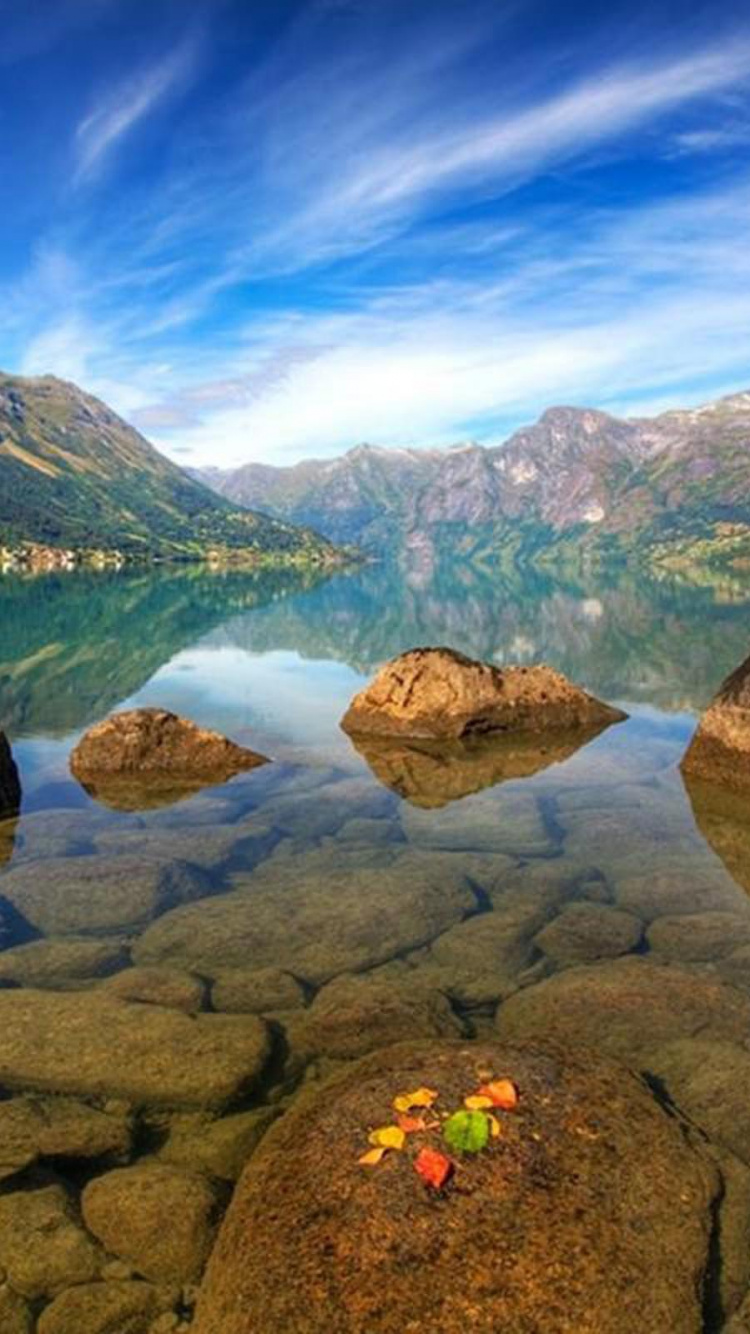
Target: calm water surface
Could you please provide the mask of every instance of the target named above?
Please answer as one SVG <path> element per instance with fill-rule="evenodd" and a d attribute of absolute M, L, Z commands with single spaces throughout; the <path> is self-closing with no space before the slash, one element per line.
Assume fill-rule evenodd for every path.
<path fill-rule="evenodd" d="M 21 819 L 4 825 L 0 894 L 14 906 L 0 959 L 0 977 L 21 985 L 87 989 L 100 984 L 90 965 L 28 963 L 14 949 L 31 940 L 111 939 L 132 960 L 198 973 L 209 985 L 207 1007 L 259 1010 L 272 1018 L 279 1056 L 261 1097 L 287 1096 L 306 1072 L 410 1034 L 488 1032 L 499 1001 L 559 970 L 631 952 L 721 972 L 724 959 L 750 938 L 746 890 L 750 888 L 750 843 L 743 814 L 712 793 L 686 790 L 677 766 L 699 714 L 727 672 L 747 655 L 750 624 L 750 582 L 732 579 L 702 586 L 619 577 L 513 579 L 466 567 L 404 577 L 374 566 L 329 580 L 187 572 L 5 579 L 0 584 L 0 723 L 12 741 L 25 792 Z M 513 751 L 484 746 L 450 760 L 396 750 L 360 755 L 337 725 L 351 697 L 384 660 L 416 644 L 445 644 L 494 663 L 546 661 L 631 716 L 588 742 Z M 167 808 L 116 812 L 90 799 L 68 773 L 68 752 L 86 728 L 116 708 L 164 705 L 268 754 L 276 763 Z M 202 880 L 164 893 L 143 890 L 133 858 L 166 868 L 176 861 L 200 868 Z M 103 885 L 92 897 L 71 892 L 60 862 L 96 857 Z M 710 911 L 733 914 L 695 942 L 669 931 L 671 919 Z M 564 917 L 572 903 L 596 906 L 586 923 Z M 381 1021 L 383 987 L 405 1004 Z M 734 960 L 731 977 L 743 984 L 745 965 Z M 601 907 L 630 914 L 616 920 Z"/>

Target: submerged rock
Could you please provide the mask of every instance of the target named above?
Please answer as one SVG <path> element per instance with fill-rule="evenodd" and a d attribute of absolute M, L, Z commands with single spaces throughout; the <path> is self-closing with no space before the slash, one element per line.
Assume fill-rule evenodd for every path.
<path fill-rule="evenodd" d="M 96 979 L 105 977 L 127 966 L 129 958 L 127 949 L 121 941 L 100 940 L 89 938 L 68 937 L 60 939 L 43 939 L 5 950 L 0 955 L 0 982 L 43 988 L 62 989 L 81 987 Z"/>
<path fill-rule="evenodd" d="M 32 1312 L 30 1307 L 26 1301 L 6 1284 L 0 1282 L 0 1328 L 4 1334 L 31 1334 L 33 1323 Z"/>
<path fill-rule="evenodd" d="M 602 727 L 625 718 L 626 714 L 601 702 L 568 681 L 563 675 L 546 666 L 500 668 L 473 660 L 449 648 L 417 648 L 401 655 L 384 666 L 374 681 L 353 699 L 340 725 L 346 732 L 357 735 L 458 739 L 494 731 L 539 733 L 544 731 Z"/>
<path fill-rule="evenodd" d="M 167 1137 L 158 1152 L 158 1159 L 196 1170 L 200 1169 L 221 1180 L 235 1181 L 278 1113 L 278 1109 L 262 1107 L 246 1112 L 240 1112 L 210 1120 L 204 1115 L 173 1116 Z"/>
<path fill-rule="evenodd" d="M 163 863 L 146 857 L 90 855 L 86 856 L 47 859 L 39 863 L 24 863 L 10 870 L 0 882 L 0 892 L 35 929 L 52 936 L 77 935 L 89 936 L 141 925 L 169 909 L 212 893 L 212 881 L 199 869 L 181 861 Z"/>
<path fill-rule="evenodd" d="M 404 804 L 401 817 L 405 837 L 415 846 L 450 851 L 500 853 L 515 857 L 549 857 L 559 850 L 556 832 L 548 827 L 534 792 L 515 789 L 480 793 L 466 798 L 464 802 L 446 807 L 438 812 Z"/>
<path fill-rule="evenodd" d="M 636 916 L 600 903 L 579 901 L 566 904 L 557 917 L 536 936 L 535 944 L 547 956 L 559 964 L 587 963 L 598 959 L 615 957 L 626 954 L 637 947 L 643 935 L 643 924 Z"/>
<path fill-rule="evenodd" d="M 445 995 L 421 980 L 417 970 L 396 982 L 374 975 L 341 975 L 320 990 L 309 1009 L 287 1024 L 286 1035 L 292 1054 L 307 1059 L 319 1056 L 335 1059 L 351 1059 L 404 1040 L 461 1037 L 465 1031 Z"/>
<path fill-rule="evenodd" d="M 652 922 L 647 934 L 649 949 L 660 956 L 681 961 L 694 962 L 717 960 L 730 954 L 740 946 L 750 944 L 750 908 L 743 912 L 709 911 L 661 917 Z"/>
<path fill-rule="evenodd" d="M 182 1011 L 189 1014 L 196 1013 L 204 1008 L 207 990 L 205 982 L 195 975 L 175 969 L 155 967 L 140 967 L 134 966 L 126 969 L 102 983 L 102 990 L 123 1000 L 159 1006 Z"/>
<path fill-rule="evenodd" d="M 415 806 L 434 810 L 472 794 L 507 781 L 528 777 L 568 759 L 603 729 L 599 726 L 568 733 L 553 733 L 548 737 L 516 735 L 509 737 L 497 734 L 439 741 L 397 740 L 385 737 L 353 736 L 353 745 L 379 781 Z"/>
<path fill-rule="evenodd" d="M 139 1275 L 157 1282 L 189 1283 L 199 1277 L 210 1251 L 218 1215 L 218 1197 L 216 1191 L 201 1174 L 166 1164 L 148 1163 L 114 1170 L 88 1183 L 83 1192 L 81 1202 L 83 1217 L 88 1228 L 110 1253 L 130 1262 Z"/>
<path fill-rule="evenodd" d="M 149 1283 L 133 1281 L 107 1281 L 79 1285 L 62 1292 L 41 1314 L 37 1328 L 38 1334 L 150 1334 L 152 1324 L 162 1307 L 157 1289 Z"/>
<path fill-rule="evenodd" d="M 750 656 L 724 682 L 707 709 L 701 716 L 698 727 L 683 757 L 680 767 L 683 774 L 743 791 L 750 789 Z"/>
<path fill-rule="evenodd" d="M 0 1179 L 11 1176 L 42 1158 L 99 1159 L 120 1160 L 127 1156 L 131 1145 L 132 1131 L 130 1117 L 104 1112 L 72 1099 L 59 1097 L 20 1096 L 0 1102 Z"/>
<path fill-rule="evenodd" d="M 89 729 L 72 752 L 69 764 L 73 775 L 97 800 L 116 809 L 134 810 L 171 803 L 193 794 L 203 787 L 222 783 L 239 773 L 267 763 L 266 757 L 239 746 L 217 733 L 203 728 L 164 709 L 145 707 L 116 714 Z"/>
<path fill-rule="evenodd" d="M 18 772 L 7 737 L 0 730 L 0 818 L 15 815 L 20 810 L 22 794 Z"/>
<path fill-rule="evenodd" d="M 199 1298 L 194 1334 L 247 1334 L 264 1329 L 305 1329 L 308 1334 L 403 1334 L 405 1330 L 438 1329 L 444 1334 L 545 1330 L 543 1334 L 630 1334 L 637 1328 L 695 1334 L 702 1328 L 701 1295 L 710 1255 L 711 1211 L 721 1189 L 719 1174 L 679 1119 L 666 1114 L 641 1080 L 604 1058 L 552 1048 L 430 1042 L 396 1047 L 356 1064 L 287 1114 L 268 1133 L 240 1181 L 211 1259 Z M 439 1194 L 424 1187 L 411 1164 L 418 1136 L 410 1137 L 406 1152 L 390 1154 L 375 1170 L 357 1165 L 370 1127 L 390 1122 L 394 1094 L 425 1085 L 440 1091 L 439 1106 L 453 1110 L 475 1088 L 483 1070 L 515 1079 L 522 1097 L 518 1114 L 502 1116 L 502 1135 L 481 1153 L 460 1159 L 453 1184 Z"/>
<path fill-rule="evenodd" d="M 215 977 L 211 989 L 211 1002 L 215 1011 L 233 1013 L 262 1013 L 272 1011 L 284 1011 L 302 1008 L 305 1003 L 305 990 L 293 975 L 278 968 L 266 967 L 255 970 L 238 968 L 221 972 Z"/>
<path fill-rule="evenodd" d="M 62 1288 L 88 1282 L 97 1277 L 102 1257 L 97 1247 L 76 1220 L 73 1203 L 63 1186 L 54 1184 L 20 1189 L 0 1196 L 0 1266 L 14 1289 L 24 1296 L 32 1299 L 53 1295 Z"/>
<path fill-rule="evenodd" d="M 137 963 L 160 963 L 192 969 L 215 978 L 230 969 L 278 968 L 317 985 L 341 973 L 365 970 L 426 942 L 476 909 L 476 899 L 464 875 L 441 864 L 431 868 L 430 859 L 406 855 L 381 868 L 355 867 L 305 873 L 305 858 L 291 857 L 272 866 L 269 861 L 248 877 L 234 876 L 235 892 L 170 912 L 150 926 L 133 947 Z"/>
<path fill-rule="evenodd" d="M 266 1026 L 254 1016 L 188 1015 L 167 1008 L 125 1002 L 97 991 L 58 993 L 22 989 L 0 991 L 0 1069 L 4 1086 L 14 1089 L 31 1089 L 88 1096 L 122 1098 L 136 1105 L 197 1106 L 222 1107 L 250 1088 L 262 1072 L 270 1048 Z"/>

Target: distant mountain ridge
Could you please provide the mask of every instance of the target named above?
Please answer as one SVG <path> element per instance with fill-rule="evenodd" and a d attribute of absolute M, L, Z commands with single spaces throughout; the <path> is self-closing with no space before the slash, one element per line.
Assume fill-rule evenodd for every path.
<path fill-rule="evenodd" d="M 103 403 L 72 384 L 52 376 L 30 378 L 0 374 L 0 548 L 9 551 L 25 543 L 84 551 L 118 552 L 126 559 L 197 559 L 212 553 L 218 558 L 289 561 L 324 560 L 336 556 L 331 543 L 317 534 L 247 510 L 221 497 L 179 469 Z"/>
<path fill-rule="evenodd" d="M 309 524 L 336 542 L 354 543 L 376 553 L 397 549 L 429 561 L 448 549 L 467 555 L 528 556 L 555 550 L 626 559 L 637 548 L 654 560 L 743 560 L 750 557 L 750 393 L 738 393 L 696 409 L 669 411 L 653 418 L 620 419 L 594 409 L 556 406 L 497 446 L 486 447 L 471 443 L 445 450 L 387 449 L 361 444 L 337 459 L 307 461 L 286 468 L 250 463 L 233 470 L 204 469 L 195 473 L 222 495 L 290 522 Z"/>

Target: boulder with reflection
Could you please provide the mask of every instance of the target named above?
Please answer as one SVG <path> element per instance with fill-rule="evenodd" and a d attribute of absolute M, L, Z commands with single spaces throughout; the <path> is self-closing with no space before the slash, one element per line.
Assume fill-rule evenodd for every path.
<path fill-rule="evenodd" d="M 215 732 L 204 728 L 165 709 L 145 708 L 120 712 L 90 728 L 72 752 L 70 760 L 71 772 L 91 796 L 109 806 L 121 810 L 137 810 L 169 805 L 193 795 L 206 786 L 219 785 L 240 773 L 267 763 L 266 757 L 237 744 Z"/>
<path fill-rule="evenodd" d="M 600 726 L 571 732 L 554 733 L 544 737 L 537 735 L 505 735 L 477 736 L 442 741 L 404 740 L 365 736 L 352 736 L 352 743 L 380 782 L 414 805 L 427 809 L 436 809 L 492 786 L 511 780 L 529 777 L 553 765 L 563 763 L 604 729 Z"/>
<path fill-rule="evenodd" d="M 626 715 L 591 696 L 546 665 L 499 667 L 476 661 L 450 648 L 414 648 L 385 665 L 372 683 L 353 699 L 340 725 L 350 735 L 457 739 L 494 732 L 546 733 L 551 730 L 565 731 L 602 726 L 624 719 Z"/>
<path fill-rule="evenodd" d="M 683 768 L 683 780 L 696 825 L 707 842 L 723 863 L 730 875 L 746 892 L 750 894 L 750 810 L 747 797 L 719 783 L 708 782 L 694 775 L 689 768 Z"/>
<path fill-rule="evenodd" d="M 735 790 L 750 792 L 750 656 L 725 680 L 702 717 L 695 734 L 681 762 L 681 770 L 684 776 L 720 784 Z"/>

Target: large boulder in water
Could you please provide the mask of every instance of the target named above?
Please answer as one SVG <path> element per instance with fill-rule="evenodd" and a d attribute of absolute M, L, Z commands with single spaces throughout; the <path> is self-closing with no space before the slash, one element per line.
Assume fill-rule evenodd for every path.
<path fill-rule="evenodd" d="M 353 699 L 340 725 L 346 732 L 357 735 L 455 739 L 497 731 L 533 733 L 603 727 L 627 716 L 592 697 L 546 665 L 500 668 L 471 659 L 449 648 L 418 648 L 406 652 L 384 666 L 373 682 Z"/>
<path fill-rule="evenodd" d="M 680 766 L 684 775 L 744 791 L 750 790 L 750 656 L 725 681 L 702 716 L 695 734 L 683 758 Z"/>
<path fill-rule="evenodd" d="M 121 712 L 91 727 L 71 753 L 70 768 L 73 775 L 93 797 L 117 809 L 134 810 L 173 802 L 192 795 L 203 787 L 222 783 L 239 773 L 267 763 L 266 757 L 236 744 L 218 733 L 201 727 L 164 709 L 146 708 Z"/>
<path fill-rule="evenodd" d="M 0 818 L 17 814 L 21 804 L 21 787 L 17 769 L 9 743 L 4 733 L 0 731 Z"/>
<path fill-rule="evenodd" d="M 703 1330 L 702 1292 L 711 1253 L 712 1210 L 721 1188 L 720 1176 L 679 1116 L 666 1113 L 641 1079 L 603 1057 L 553 1047 L 429 1042 L 397 1046 L 355 1064 L 300 1103 L 268 1132 L 242 1177 L 213 1253 L 199 1298 L 194 1334 L 249 1334 L 268 1329 L 304 1329 L 307 1334 L 395 1334 L 432 1329 L 448 1334 L 542 1331 L 549 1334 L 629 1334 L 639 1328 L 690 1334 Z M 458 1158 L 452 1178 L 441 1191 L 428 1188 L 413 1169 L 414 1155 L 426 1143 L 441 1145 L 440 1129 L 408 1135 L 404 1151 L 389 1153 L 375 1168 L 358 1165 L 371 1128 L 394 1121 L 393 1096 L 425 1086 L 440 1093 L 434 1109 L 455 1110 L 488 1074 L 514 1079 L 521 1095 L 517 1112 L 497 1112 L 502 1132 L 480 1152 Z"/>

